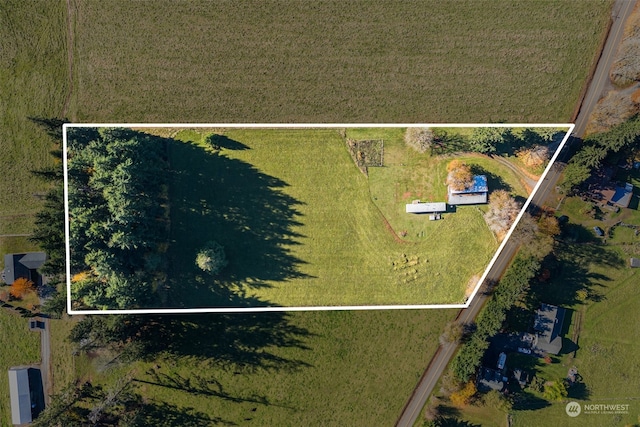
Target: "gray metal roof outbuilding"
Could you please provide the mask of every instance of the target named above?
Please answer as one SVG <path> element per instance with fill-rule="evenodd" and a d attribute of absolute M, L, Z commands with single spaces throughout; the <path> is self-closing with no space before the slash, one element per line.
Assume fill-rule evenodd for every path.
<path fill-rule="evenodd" d="M 32 422 L 31 403 L 28 370 L 27 368 L 17 368 L 13 367 L 8 370 L 10 394 L 11 406 L 12 422 L 15 426 Z"/>

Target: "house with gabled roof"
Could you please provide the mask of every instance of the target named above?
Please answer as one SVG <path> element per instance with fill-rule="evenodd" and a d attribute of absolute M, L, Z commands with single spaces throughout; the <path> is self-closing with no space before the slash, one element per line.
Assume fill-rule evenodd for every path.
<path fill-rule="evenodd" d="M 8 370 L 10 398 L 12 421 L 13 425 L 20 425 L 32 422 L 32 413 L 31 392 L 29 383 L 28 368 L 13 367 Z"/>
<path fill-rule="evenodd" d="M 565 308 L 543 303 L 536 313 L 534 324 L 535 337 L 533 344 L 534 349 L 541 353 L 558 354 L 562 347 L 562 340 L 561 333 L 565 312 Z"/>
<path fill-rule="evenodd" d="M 483 366 L 478 370 L 477 382 L 478 390 L 483 391 L 487 391 L 492 390 L 501 391 L 505 388 L 508 378 L 505 377 L 501 371 Z"/>
<path fill-rule="evenodd" d="M 451 187 L 451 185 L 448 186 L 448 198 L 447 202 L 451 205 L 486 204 L 488 201 L 488 191 L 487 177 L 484 175 L 474 175 L 471 185 L 468 186 L 461 190 L 456 190 Z"/>
<path fill-rule="evenodd" d="M 2 275 L 4 282 L 10 285 L 18 278 L 25 278 L 33 282 L 36 286 L 42 284 L 42 277 L 37 270 L 46 262 L 46 253 L 42 252 L 29 252 L 31 253 L 11 254 L 6 254 L 4 257 L 4 269 Z"/>

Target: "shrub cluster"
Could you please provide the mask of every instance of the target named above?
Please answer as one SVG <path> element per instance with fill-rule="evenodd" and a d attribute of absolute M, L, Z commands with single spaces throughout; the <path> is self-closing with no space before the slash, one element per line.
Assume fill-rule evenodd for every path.
<path fill-rule="evenodd" d="M 429 128 L 421 127 L 409 127 L 406 131 L 404 137 L 405 143 L 409 146 L 415 150 L 420 153 L 424 153 L 431 148 L 434 141 L 434 135 L 433 131 Z"/>
<path fill-rule="evenodd" d="M 212 275 L 216 275 L 228 264 L 223 246 L 214 241 L 210 241 L 199 251 L 196 257 L 196 265 L 202 270 Z"/>

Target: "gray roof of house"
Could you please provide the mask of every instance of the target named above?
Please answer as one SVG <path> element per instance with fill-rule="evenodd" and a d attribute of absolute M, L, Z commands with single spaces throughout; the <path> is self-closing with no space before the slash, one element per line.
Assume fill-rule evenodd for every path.
<path fill-rule="evenodd" d="M 488 197 L 488 187 L 486 175 L 474 175 L 472 184 L 463 190 L 453 190 L 450 185 L 448 188 L 448 203 L 452 205 L 473 204 L 483 204 L 487 203 Z"/>
<path fill-rule="evenodd" d="M 619 206 L 625 208 L 629 206 L 633 192 L 633 186 L 629 184 L 624 187 L 616 187 L 614 192 L 610 200 L 611 203 Z"/>
<path fill-rule="evenodd" d="M 631 257 L 633 258 L 630 258 L 630 266 L 635 268 L 640 267 L 640 259 Z"/>
<path fill-rule="evenodd" d="M 33 252 L 29 253 L 25 253 L 19 260 L 21 264 L 30 269 L 36 269 L 42 266 L 46 260 L 46 254 L 43 252 Z"/>
<path fill-rule="evenodd" d="M 29 386 L 28 369 L 26 368 L 10 368 L 8 371 L 11 406 L 12 422 L 15 425 L 30 423 L 32 420 L 30 390 Z"/>
<path fill-rule="evenodd" d="M 501 391 L 505 386 L 502 373 L 496 370 L 489 368 L 485 367 L 481 367 L 479 374 L 478 385 L 480 389 L 490 389 L 494 390 Z"/>
<path fill-rule="evenodd" d="M 448 196 L 448 203 L 451 205 L 458 205 L 481 204 L 486 204 L 488 200 L 488 196 L 486 192 L 484 193 L 470 193 L 456 194 L 450 193 Z"/>
<path fill-rule="evenodd" d="M 558 354 L 562 346 L 562 338 L 560 335 L 564 318 L 565 310 L 566 309 L 552 305 L 543 303 L 536 313 L 534 325 L 534 329 L 537 333 L 536 334 L 537 339 L 534 345 L 538 350 L 553 354 Z"/>
<path fill-rule="evenodd" d="M 43 265 L 46 260 L 46 253 L 42 252 L 29 252 L 31 253 L 13 254 L 6 254 L 4 257 L 4 280 L 6 284 L 11 284 L 18 278 L 22 277 L 27 278 L 31 278 L 30 270 L 35 270 Z"/>

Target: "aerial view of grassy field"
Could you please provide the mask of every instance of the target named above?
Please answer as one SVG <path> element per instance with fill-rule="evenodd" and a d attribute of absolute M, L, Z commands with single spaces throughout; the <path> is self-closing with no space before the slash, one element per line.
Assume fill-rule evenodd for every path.
<path fill-rule="evenodd" d="M 67 117 L 73 121 L 97 122 L 405 122 L 568 121 L 602 35 L 612 1 L 559 2 L 545 1 L 514 5 L 509 2 L 348 3 L 264 2 L 244 3 L 110 2 L 74 1 L 5 1 L 0 8 L 0 148 L 3 157 L 0 199 L 0 234 L 28 234 L 41 203 L 32 195 L 45 193 L 48 186 L 32 177 L 28 170 L 54 164 L 48 153 L 52 145 L 27 117 Z M 290 313 L 282 323 L 279 316 L 257 315 L 228 318 L 219 315 L 183 316 L 185 327 L 176 329 L 176 344 L 184 348 L 180 357 L 169 354 L 127 365 L 94 353 L 79 352 L 66 338 L 77 318 L 52 321 L 54 390 L 61 391 L 67 382 L 90 380 L 107 387 L 132 370 L 143 398 L 167 410 L 158 412 L 156 424 L 177 425 L 223 423 L 274 425 L 392 425 L 433 352 L 445 323 L 456 315 L 453 311 L 390 310 L 378 312 Z M 25 320 L 0 313 L 3 368 L 37 360 L 37 335 L 27 335 Z M 261 360 L 283 360 L 277 368 L 236 369 L 234 363 L 222 363 L 215 357 L 220 348 L 234 349 L 249 344 Z M 37 249 L 24 237 L 2 237 L 0 243 L 2 253 Z M 9 423 L 8 386 L 0 379 L 2 425 Z M 272 333 L 280 329 L 299 328 L 300 347 Z M 355 170 L 349 189 L 367 189 L 365 178 Z M 225 154 L 235 161 L 248 162 L 253 153 L 236 150 Z M 73 76 L 67 75 L 70 45 Z M 373 191 L 374 173 L 369 178 L 369 191 Z M 64 101 L 72 88 L 71 104 Z M 296 236 L 301 241 L 307 243 L 309 236 Z"/>
<path fill-rule="evenodd" d="M 33 226 L 34 215 L 41 207 L 40 197 L 46 193 L 47 187 L 42 181 L 31 175 L 30 170 L 53 164 L 49 151 L 53 148 L 51 143 L 28 117 L 55 117 L 61 114 L 67 87 L 66 56 L 66 36 L 64 32 L 64 4 L 60 2 L 25 3 L 18 1 L 7 1 L 0 6 L 0 151 L 2 158 L 0 172 L 0 254 L 38 250 L 37 246 L 26 239 Z M 38 363 L 40 358 L 40 336 L 36 333 L 29 332 L 26 319 L 11 310 L 0 308 L 0 347 L 0 426 L 11 425 L 11 416 L 8 377 L 6 373 L 9 367 Z M 0 268 L 4 267 L 4 257 L 0 255 Z"/>
<path fill-rule="evenodd" d="M 4 178 L 0 180 L 0 234 L 29 234 L 33 223 L 33 214 L 40 209 L 41 203 L 37 196 L 44 196 L 46 189 L 41 180 L 30 174 L 30 170 L 53 164 L 49 151 L 53 148 L 51 143 L 28 117 L 56 117 L 61 116 L 67 88 L 66 45 L 64 4 L 60 2 L 27 3 L 16 1 L 3 3 L 0 19 L 0 151 L 2 158 L 0 173 Z"/>
<path fill-rule="evenodd" d="M 428 215 L 406 214 L 404 205 L 411 202 L 405 192 L 425 193 L 425 200 L 446 202 L 446 166 L 454 157 L 412 153 L 403 140 L 404 129 L 357 129 L 345 135 L 368 139 L 383 137 L 390 165 L 369 168 L 370 179 L 359 171 L 349 154 L 344 140 L 337 129 L 226 129 L 222 134 L 219 151 L 206 146 L 205 140 L 209 132 L 196 129 L 176 130 L 173 139 L 166 139 L 171 172 L 169 181 L 171 237 L 168 251 L 169 271 L 167 305 L 182 307 L 217 307 L 230 305 L 329 306 L 360 305 L 415 305 L 463 303 L 470 277 L 481 275 L 499 244 L 482 217 L 487 206 L 459 206 L 440 221 L 428 221 Z M 480 174 L 488 176 L 490 191 L 504 189 L 523 200 L 529 195 L 513 171 L 487 156 L 462 156 Z M 201 276 L 194 260 L 199 248 L 214 239 L 224 247 L 229 264 L 217 277 Z M 217 293 L 216 288 L 230 289 L 244 296 L 236 304 L 229 302 L 227 293 Z"/>
<path fill-rule="evenodd" d="M 173 410 L 161 413 L 171 420 L 174 412 L 192 414 L 181 418 L 181 423 L 165 425 L 213 425 L 216 419 L 220 424 L 243 425 L 255 421 L 261 424 L 284 426 L 315 425 L 393 425 L 406 399 L 437 346 L 440 331 L 455 314 L 455 310 L 397 310 L 391 311 L 215 314 L 174 316 L 175 320 L 189 326 L 178 328 L 169 345 L 160 345 L 165 352 L 152 356 L 147 361 L 125 362 L 115 357 L 117 353 L 101 351 L 73 353 L 74 345 L 65 340 L 73 321 L 64 320 L 54 324 L 53 353 L 59 355 L 58 362 L 54 361 L 54 374 L 59 388 L 77 379 L 108 387 L 122 377 L 131 377 L 136 390 L 150 402 L 162 403 Z"/>
<path fill-rule="evenodd" d="M 531 122 L 568 121 L 594 58 L 609 15 L 611 0 L 525 2 L 491 1 L 433 2 L 352 1 L 289 2 L 273 1 L 250 3 L 222 2 L 128 2 L 72 1 L 74 21 L 74 118 L 83 122 L 226 122 L 418 122 Z"/>

